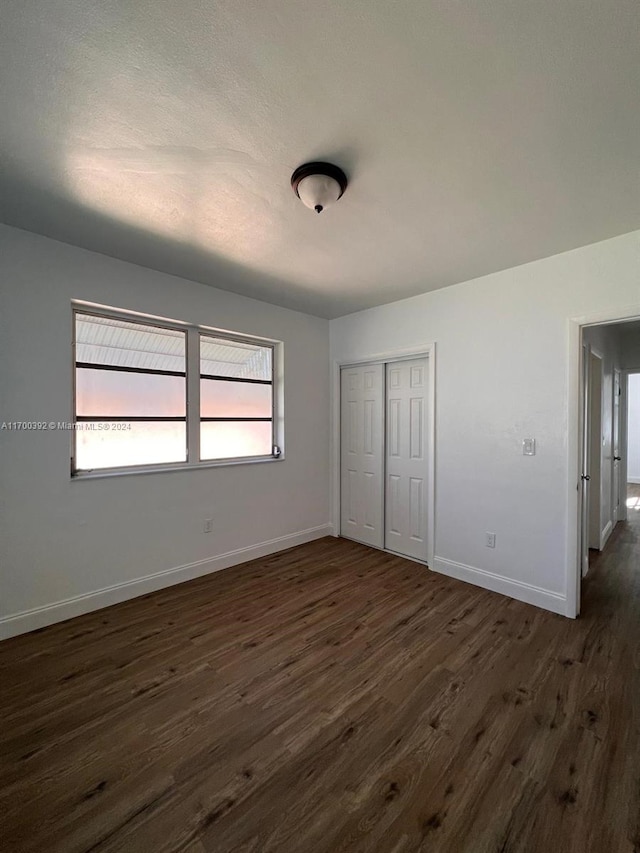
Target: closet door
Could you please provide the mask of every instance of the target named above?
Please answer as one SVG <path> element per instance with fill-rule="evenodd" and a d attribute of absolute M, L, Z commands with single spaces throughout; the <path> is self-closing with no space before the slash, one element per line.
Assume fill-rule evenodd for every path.
<path fill-rule="evenodd" d="M 394 552 L 427 562 L 427 467 L 428 463 L 427 444 L 428 363 L 426 357 L 413 360 L 386 364 L 386 459 L 385 512 L 385 548 Z"/>
<path fill-rule="evenodd" d="M 341 535 L 375 547 L 384 548 L 384 364 L 372 364 L 341 369 Z"/>

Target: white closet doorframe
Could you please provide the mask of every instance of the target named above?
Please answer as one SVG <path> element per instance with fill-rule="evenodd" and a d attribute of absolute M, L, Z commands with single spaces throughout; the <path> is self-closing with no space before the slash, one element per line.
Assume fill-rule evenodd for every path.
<path fill-rule="evenodd" d="M 340 500 L 340 414 L 341 394 L 340 375 L 343 367 L 374 363 L 382 363 L 419 358 L 427 358 L 429 382 L 428 395 L 428 417 L 427 432 L 429 445 L 428 453 L 427 504 L 427 525 L 428 541 L 427 564 L 432 569 L 435 550 L 435 445 L 436 438 L 435 423 L 436 388 L 436 342 L 417 347 L 372 353 L 358 353 L 356 357 L 340 360 L 333 360 L 332 367 L 331 400 L 332 409 L 331 418 L 331 472 L 332 476 L 331 493 L 331 517 L 334 536 L 340 536 Z"/>

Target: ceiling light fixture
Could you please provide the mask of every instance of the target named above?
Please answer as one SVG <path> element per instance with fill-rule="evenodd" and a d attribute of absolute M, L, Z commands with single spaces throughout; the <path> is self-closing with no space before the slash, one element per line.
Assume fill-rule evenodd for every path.
<path fill-rule="evenodd" d="M 291 184 L 294 192 L 307 207 L 320 213 L 340 198 L 346 189 L 348 181 L 344 172 L 338 167 L 332 164 L 324 162 L 311 162 L 300 166 L 292 173 Z"/>

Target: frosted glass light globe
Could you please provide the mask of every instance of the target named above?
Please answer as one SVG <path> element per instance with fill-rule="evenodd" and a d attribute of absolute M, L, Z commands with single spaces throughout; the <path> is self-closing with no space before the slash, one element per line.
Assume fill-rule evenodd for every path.
<path fill-rule="evenodd" d="M 320 213 L 339 199 L 342 193 L 341 187 L 335 179 L 325 175 L 311 175 L 302 179 L 299 183 L 297 189 L 299 197 L 307 207 Z"/>

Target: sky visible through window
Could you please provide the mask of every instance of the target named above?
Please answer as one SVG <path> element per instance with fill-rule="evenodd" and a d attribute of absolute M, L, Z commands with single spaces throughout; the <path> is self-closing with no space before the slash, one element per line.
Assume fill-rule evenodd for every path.
<path fill-rule="evenodd" d="M 87 470 L 183 462 L 187 461 L 186 350 L 186 332 L 130 322 L 114 318 L 76 313 L 76 470 Z M 200 346 L 201 441 L 200 460 L 209 460 L 271 455 L 272 450 L 272 349 L 267 347 L 202 335 Z"/>

